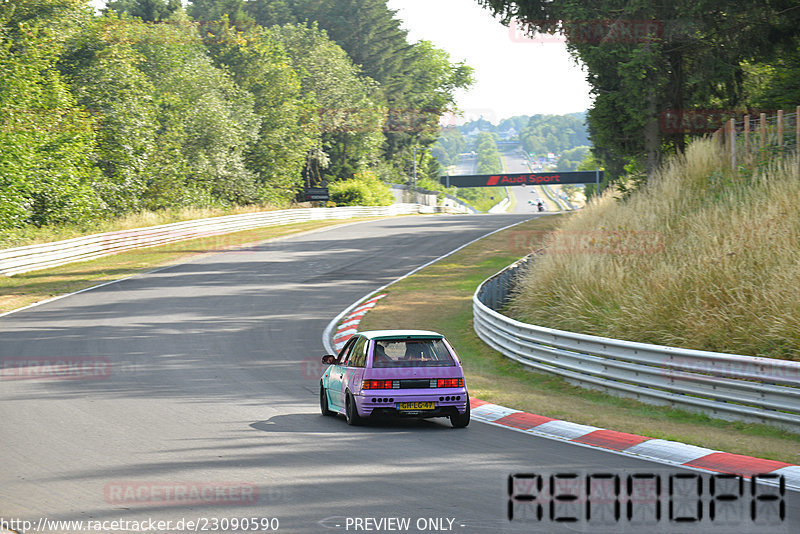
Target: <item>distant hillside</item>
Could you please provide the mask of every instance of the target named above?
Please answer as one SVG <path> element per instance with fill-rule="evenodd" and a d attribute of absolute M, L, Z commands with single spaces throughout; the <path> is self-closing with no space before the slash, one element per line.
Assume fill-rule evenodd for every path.
<path fill-rule="evenodd" d="M 556 154 L 582 146 L 590 146 L 586 124 L 586 112 L 563 115 L 522 115 L 504 119 L 496 125 L 483 118 L 460 125 L 458 129 L 466 138 L 474 138 L 480 133 L 486 132 L 496 134 L 498 139 L 502 141 L 519 141 L 525 150 L 535 155 L 542 155 L 551 152 Z"/>

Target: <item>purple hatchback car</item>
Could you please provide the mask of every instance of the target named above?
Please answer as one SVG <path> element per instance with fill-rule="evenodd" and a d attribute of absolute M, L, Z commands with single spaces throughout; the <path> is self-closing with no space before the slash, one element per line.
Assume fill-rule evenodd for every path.
<path fill-rule="evenodd" d="M 350 338 L 337 357 L 332 355 L 323 356 L 322 362 L 329 365 L 320 380 L 320 407 L 323 415 L 344 414 L 349 425 L 358 424 L 366 417 L 412 417 L 421 418 L 448 417 L 455 428 L 465 428 L 470 422 L 469 398 L 462 368 L 455 352 L 442 335 L 434 332 L 417 330 L 383 330 L 361 332 Z"/>

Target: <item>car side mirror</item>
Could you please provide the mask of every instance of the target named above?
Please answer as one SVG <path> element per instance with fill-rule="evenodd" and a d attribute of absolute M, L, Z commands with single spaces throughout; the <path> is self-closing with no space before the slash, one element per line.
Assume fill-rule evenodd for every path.
<path fill-rule="evenodd" d="M 329 354 L 322 357 L 322 363 L 330 365 L 336 363 L 336 357 L 332 355 Z"/>

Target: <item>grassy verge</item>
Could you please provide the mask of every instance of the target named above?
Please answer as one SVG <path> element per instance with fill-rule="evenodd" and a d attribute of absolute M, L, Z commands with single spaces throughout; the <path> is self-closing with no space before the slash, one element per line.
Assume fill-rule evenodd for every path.
<path fill-rule="evenodd" d="M 233 246 L 257 242 L 264 240 L 364 219 L 316 221 L 249 230 L 217 236 L 194 239 L 165 245 L 134 250 L 85 262 L 74 263 L 49 269 L 16 275 L 12 277 L 0 277 L 0 313 L 12 310 L 60 295 L 80 290 L 108 281 L 122 278 L 188 259 L 194 255 L 221 250 Z"/>
<path fill-rule="evenodd" d="M 557 215 L 536 219 L 486 238 L 390 287 L 387 296 L 361 321 L 360 330 L 387 328 L 423 328 L 443 332 L 457 349 L 463 361 L 471 394 L 483 400 L 542 415 L 652 437 L 679 441 L 729 452 L 800 464 L 800 436 L 765 426 L 714 420 L 701 415 L 641 403 L 575 387 L 556 377 L 527 371 L 524 367 L 508 360 L 483 344 L 473 331 L 471 299 L 477 284 L 522 256 L 514 253 L 521 235 L 526 235 L 526 246 L 536 247 L 544 234 L 573 215 Z"/>

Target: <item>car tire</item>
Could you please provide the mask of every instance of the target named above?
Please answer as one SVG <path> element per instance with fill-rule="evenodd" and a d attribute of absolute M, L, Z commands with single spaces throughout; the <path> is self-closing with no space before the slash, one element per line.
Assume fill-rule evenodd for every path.
<path fill-rule="evenodd" d="M 354 398 L 350 392 L 347 392 L 345 404 L 345 411 L 346 421 L 348 425 L 360 425 L 363 420 L 358 414 L 357 409 Z"/>
<path fill-rule="evenodd" d="M 327 396 L 324 386 L 320 383 L 320 408 L 322 416 L 332 416 L 336 415 L 334 411 L 330 411 Z"/>
<path fill-rule="evenodd" d="M 468 426 L 470 422 L 470 402 L 468 397 L 467 400 L 465 413 L 461 414 L 453 415 L 449 416 L 450 421 L 453 428 L 464 428 Z"/>

